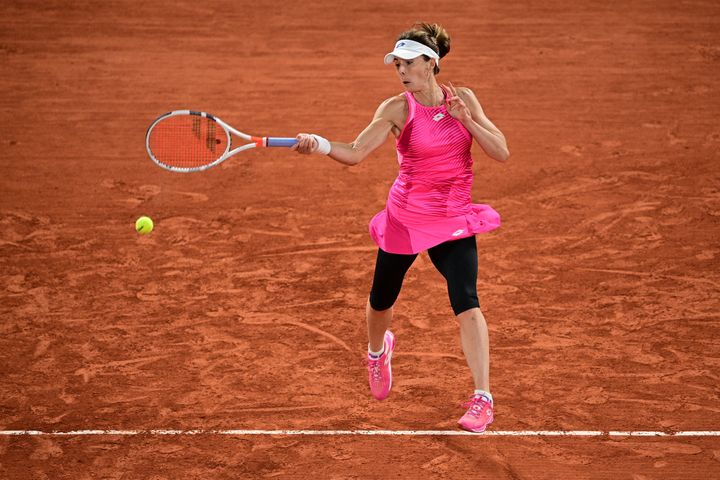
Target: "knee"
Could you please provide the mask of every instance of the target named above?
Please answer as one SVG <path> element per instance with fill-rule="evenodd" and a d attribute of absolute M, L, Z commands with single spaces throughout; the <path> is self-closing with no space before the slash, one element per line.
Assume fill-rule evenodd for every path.
<path fill-rule="evenodd" d="M 395 296 L 383 295 L 375 292 L 371 292 L 368 302 L 368 307 L 375 311 L 379 313 L 385 311 L 389 309 L 394 305 L 396 298 Z"/>
<path fill-rule="evenodd" d="M 479 309 L 480 306 L 476 288 L 465 287 L 467 288 L 456 288 L 450 289 L 449 295 L 452 308 L 455 315 L 458 316 L 463 313 L 473 309 Z"/>
<path fill-rule="evenodd" d="M 465 321 L 469 321 L 473 322 L 480 321 L 484 319 L 482 312 L 479 307 L 472 307 L 459 312 L 455 312 L 457 317 L 461 322 Z"/>
<path fill-rule="evenodd" d="M 453 311 L 456 316 L 460 316 L 462 314 L 466 314 L 470 312 L 475 309 L 479 309 L 480 305 L 476 295 L 474 299 L 470 298 L 455 302 L 451 302 L 451 304 Z"/>

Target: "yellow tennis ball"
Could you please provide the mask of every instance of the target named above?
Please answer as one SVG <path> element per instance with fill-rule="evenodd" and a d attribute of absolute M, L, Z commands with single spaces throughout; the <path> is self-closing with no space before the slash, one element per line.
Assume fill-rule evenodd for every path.
<path fill-rule="evenodd" d="M 142 216 L 136 220 L 135 225 L 136 231 L 142 235 L 148 234 L 153 230 L 154 226 L 152 219 L 146 216 Z"/>

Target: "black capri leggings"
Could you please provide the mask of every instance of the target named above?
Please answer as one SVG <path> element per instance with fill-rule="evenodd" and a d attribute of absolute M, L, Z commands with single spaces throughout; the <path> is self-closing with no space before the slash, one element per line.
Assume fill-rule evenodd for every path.
<path fill-rule="evenodd" d="M 476 240 L 473 236 L 457 240 L 445 242 L 428 250 L 429 257 L 437 269 L 446 280 L 451 306 L 456 316 L 469 309 L 479 307 L 476 284 L 477 278 L 478 261 Z M 373 309 L 380 311 L 390 308 L 395 302 L 400 292 L 405 274 L 416 258 L 417 254 L 408 255 L 400 254 L 394 254 L 378 249 L 375 271 L 370 296 L 370 304 Z"/>

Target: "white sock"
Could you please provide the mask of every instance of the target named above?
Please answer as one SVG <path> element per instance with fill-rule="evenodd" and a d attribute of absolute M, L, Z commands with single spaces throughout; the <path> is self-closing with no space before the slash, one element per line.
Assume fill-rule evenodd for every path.
<path fill-rule="evenodd" d="M 384 343 L 383 341 L 383 345 L 380 351 L 378 352 L 374 352 L 370 350 L 370 346 L 368 344 L 368 353 L 372 358 L 376 359 L 380 357 L 384 352 Z"/>
<path fill-rule="evenodd" d="M 486 397 L 490 400 L 491 404 L 493 403 L 493 399 L 491 394 L 490 393 L 480 389 L 476 389 L 474 392 L 475 395 L 482 395 Z"/>

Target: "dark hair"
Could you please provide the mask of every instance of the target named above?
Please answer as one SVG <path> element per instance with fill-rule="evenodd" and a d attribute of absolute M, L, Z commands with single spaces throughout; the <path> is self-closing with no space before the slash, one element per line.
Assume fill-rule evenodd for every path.
<path fill-rule="evenodd" d="M 403 40 L 412 40 L 420 43 L 430 48 L 437 53 L 441 59 L 450 52 L 450 37 L 446 30 L 441 26 L 437 24 L 433 24 L 422 22 L 417 22 L 411 29 L 404 32 L 398 37 L 396 41 Z M 434 70 L 434 74 L 438 74 L 440 70 L 436 63 Z M 423 55 L 425 60 L 429 61 L 430 57 Z"/>

